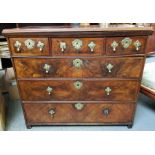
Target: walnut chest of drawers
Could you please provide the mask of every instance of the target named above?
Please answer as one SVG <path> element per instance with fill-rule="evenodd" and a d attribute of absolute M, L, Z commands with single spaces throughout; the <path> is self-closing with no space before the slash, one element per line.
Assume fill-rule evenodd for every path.
<path fill-rule="evenodd" d="M 152 30 L 149 28 L 108 28 L 106 29 L 97 27 L 79 28 L 65 28 L 44 27 L 40 28 L 7 29 L 2 32 L 7 37 L 14 67 L 23 108 L 26 124 L 28 128 L 34 125 L 127 125 L 128 127 L 132 127 L 136 107 L 136 103 L 138 94 L 145 60 L 145 51 L 148 35 L 152 34 Z"/>

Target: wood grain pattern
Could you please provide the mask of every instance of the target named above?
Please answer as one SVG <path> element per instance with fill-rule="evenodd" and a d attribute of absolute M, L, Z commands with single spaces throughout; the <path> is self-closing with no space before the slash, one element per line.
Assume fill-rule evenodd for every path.
<path fill-rule="evenodd" d="M 23 81 L 19 81 L 19 85 L 22 99 L 26 101 L 42 101 L 67 101 L 82 100 L 87 101 L 85 100 L 92 101 L 90 100 L 96 101 L 109 100 L 113 100 L 118 101 L 116 100 L 134 101 L 136 98 L 138 86 L 138 81 L 134 81 L 124 80 L 123 81 L 119 80 L 106 80 L 108 81 L 102 80 L 81 80 L 79 81 L 83 84 L 80 89 L 76 89 L 74 85 L 74 82 L 78 81 L 78 79 L 76 80 L 51 80 Z M 112 90 L 108 96 L 105 91 L 106 87 L 110 87 Z M 46 90 L 49 87 L 54 88 L 50 96 Z"/>
<path fill-rule="evenodd" d="M 13 63 L 15 70 L 21 99 L 27 127 L 31 127 L 31 125 L 102 125 L 122 125 L 132 125 L 136 106 L 136 102 L 140 86 L 141 77 L 142 75 L 145 57 L 145 48 L 148 35 L 152 34 L 153 32 L 151 28 L 112 28 L 90 27 L 81 28 L 65 27 L 43 27 L 41 28 L 24 28 L 3 30 L 3 35 L 7 37 L 10 49 L 12 53 Z M 33 50 L 28 50 L 24 45 L 24 41 L 29 38 L 34 39 L 36 42 L 42 39 L 45 44 L 44 52 L 40 52 L 38 48 L 34 48 Z M 72 43 L 73 39 L 80 39 L 84 42 L 82 48 L 78 51 L 73 48 Z M 125 49 L 121 44 L 121 40 L 126 37 L 130 37 L 132 40 L 132 45 Z M 17 52 L 14 47 L 14 43 L 18 38 L 22 43 L 22 48 L 21 52 Z M 59 44 L 61 40 L 67 43 L 67 47 L 63 54 L 60 50 Z M 80 67 L 76 68 L 73 64 L 73 59 L 81 59 L 82 63 Z M 94 53 L 91 53 L 88 45 L 92 40 L 96 45 Z M 142 44 L 139 51 L 137 51 L 133 44 L 138 39 Z M 79 102 L 83 103 L 85 107 L 81 110 L 77 110 L 74 105 Z M 115 51 L 112 50 L 111 43 L 116 40 L 119 44 Z M 51 66 L 48 74 L 45 73 L 44 66 L 46 64 Z M 78 81 L 82 84 L 81 88 L 77 89 L 74 84 Z M 49 113 L 52 108 L 56 111 L 53 119 Z M 111 64 L 113 67 L 109 73 L 106 65 Z M 49 87 L 53 88 L 51 94 L 48 93 L 47 88 Z M 111 90 L 108 94 L 105 90 L 108 86 Z M 108 108 L 108 114 L 104 113 Z"/>
<path fill-rule="evenodd" d="M 83 103 L 85 107 L 81 110 L 77 110 L 74 106 L 76 105 L 72 104 L 66 104 L 68 103 L 62 104 L 63 103 L 55 104 L 43 104 L 45 103 L 39 104 L 23 104 L 28 124 L 47 123 L 74 123 L 124 123 L 131 123 L 133 118 L 135 106 L 137 105 L 131 103 L 121 104 L 117 103 L 109 104 L 104 103 L 98 104 L 97 102 L 93 104 L 87 104 Z M 49 113 L 49 111 L 52 109 L 56 110 L 53 119 Z M 106 117 L 103 112 L 104 109 L 109 109 L 109 113 Z"/>
<path fill-rule="evenodd" d="M 64 55 L 62 56 L 69 55 L 87 55 L 91 56 L 105 54 L 105 39 L 103 38 L 54 38 L 52 39 L 51 40 L 52 50 L 52 54 L 55 55 L 59 56 L 60 55 Z M 78 50 L 73 47 L 72 42 L 76 39 L 78 39 L 82 41 L 82 47 Z M 89 49 L 88 45 L 90 42 L 94 42 L 96 45 L 93 52 L 91 52 L 90 47 Z M 65 42 L 66 44 L 66 48 L 63 53 L 60 48 L 60 42 Z"/>
<path fill-rule="evenodd" d="M 107 38 L 106 41 L 106 54 L 109 55 L 120 55 L 135 54 L 140 54 L 145 53 L 145 49 L 147 38 L 146 36 L 140 37 L 136 36 L 134 37 L 130 37 L 131 40 L 132 38 L 132 43 L 128 48 L 124 48 L 121 43 L 121 41 L 125 38 L 129 38 L 127 37 L 121 37 Z M 142 46 L 141 46 L 139 51 L 137 51 L 134 45 L 135 40 L 136 41 L 138 40 L 140 41 Z M 113 51 L 112 47 L 111 46 L 111 45 L 113 41 L 116 41 L 118 43 L 118 47 L 116 47 L 116 51 Z"/>
<path fill-rule="evenodd" d="M 7 37 L 22 36 L 36 36 L 36 37 L 40 36 L 44 36 L 61 37 L 95 37 L 112 36 L 127 36 L 125 35 L 132 36 L 139 36 L 150 35 L 153 33 L 153 29 L 150 27 L 135 27 L 131 28 L 127 27 L 128 28 L 118 27 L 114 27 L 104 28 L 96 26 L 91 26 L 89 27 L 77 27 L 79 28 L 71 27 L 40 27 L 22 28 L 10 29 L 6 29 L 2 31 L 2 34 Z"/>
<path fill-rule="evenodd" d="M 155 43 L 154 45 L 155 41 L 155 23 L 151 23 L 151 26 L 154 31 L 153 30 L 152 36 L 151 34 L 148 38 L 146 49 L 147 54 L 150 55 L 153 53 L 155 53 Z"/>
<path fill-rule="evenodd" d="M 143 64 L 144 64 L 144 59 L 143 57 L 139 57 L 131 58 L 132 57 L 126 58 L 121 57 L 119 58 L 104 58 L 101 57 L 97 58 L 79 58 L 81 59 L 83 63 L 80 68 L 76 68 L 73 64 L 74 58 L 69 58 L 63 59 L 65 58 L 54 59 L 50 58 L 46 59 L 42 58 L 15 58 L 13 59 L 14 61 L 17 74 L 18 78 L 60 78 L 58 77 L 65 78 L 65 77 L 72 78 L 108 78 L 140 78 Z M 45 64 L 47 64 L 51 66 L 48 75 L 43 68 Z M 110 73 L 108 69 L 107 68 L 108 63 L 113 65 L 113 67 Z"/>
<path fill-rule="evenodd" d="M 27 38 L 10 38 L 10 49 L 11 47 L 10 51 L 12 52 L 12 55 L 19 55 L 17 56 L 22 55 L 30 56 L 37 55 L 49 55 L 49 47 L 48 38 L 38 38 L 31 37 Z M 26 42 L 24 41 L 28 39 L 32 39 L 31 40 L 35 41 L 35 47 L 33 49 L 29 49 L 26 47 L 24 42 Z M 21 50 L 18 52 L 14 46 L 14 45 L 16 41 L 22 42 L 21 43 Z M 40 41 L 44 43 L 44 46 L 43 51 L 40 51 L 38 47 L 37 46 L 38 41 Z"/>

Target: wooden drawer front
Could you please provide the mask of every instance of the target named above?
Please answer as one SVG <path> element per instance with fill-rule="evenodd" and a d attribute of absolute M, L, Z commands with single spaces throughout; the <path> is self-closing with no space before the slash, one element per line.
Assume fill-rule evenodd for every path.
<path fill-rule="evenodd" d="M 130 58 L 85 58 L 75 59 L 71 58 L 61 59 L 42 59 L 40 58 L 36 59 L 18 58 L 14 58 L 14 61 L 18 78 L 42 78 L 46 77 L 50 78 L 51 77 L 57 78 L 59 77 L 78 78 L 82 77 L 87 78 L 107 78 L 105 77 L 113 78 L 111 77 L 120 78 L 139 78 L 143 67 L 144 59 L 143 57 L 137 57 L 133 58 L 134 57 Z M 82 64 L 80 65 L 81 66 L 74 64 L 78 62 Z M 47 67 L 45 66 L 49 66 L 49 68 Z"/>
<path fill-rule="evenodd" d="M 131 103 L 125 103 L 121 104 L 117 103 L 109 104 L 103 103 L 97 104 L 99 103 L 87 103 L 89 104 L 81 103 L 75 103 L 71 104 L 67 103 L 54 104 L 32 103 L 26 104 L 25 102 L 24 107 L 26 118 L 28 124 L 36 124 L 57 123 L 73 123 L 75 124 L 82 123 L 127 123 L 132 122 L 133 117 L 135 109 L 135 104 Z"/>
<path fill-rule="evenodd" d="M 49 55 L 49 49 L 48 38 L 11 38 L 10 41 L 10 45 L 12 54 L 15 55 Z"/>
<path fill-rule="evenodd" d="M 105 53 L 105 39 L 101 38 L 53 38 L 52 41 L 52 54 L 55 55 L 100 55 Z"/>
<path fill-rule="evenodd" d="M 107 100 L 126 100 L 133 101 L 136 99 L 138 88 L 138 81 L 120 80 L 114 81 L 116 80 L 63 80 L 52 80 L 54 81 L 48 80 L 39 80 L 35 81 L 19 81 L 20 92 L 21 94 L 22 99 L 26 101 L 26 100 L 31 101 L 31 100 L 38 101 L 69 101 L 67 100 L 74 101 L 80 100 L 89 101 L 94 100 L 98 101 Z"/>
<path fill-rule="evenodd" d="M 141 54 L 145 52 L 145 48 L 147 37 L 115 37 L 113 38 L 107 38 L 106 43 L 106 51 L 107 55 L 118 55 L 135 54 Z"/>

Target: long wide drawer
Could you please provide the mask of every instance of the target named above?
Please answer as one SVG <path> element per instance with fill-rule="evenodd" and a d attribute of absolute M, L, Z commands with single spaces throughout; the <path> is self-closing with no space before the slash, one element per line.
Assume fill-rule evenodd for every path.
<path fill-rule="evenodd" d="M 142 57 L 138 57 L 132 58 L 134 57 L 122 58 L 105 58 L 101 57 L 99 58 L 80 58 L 76 59 L 70 58 L 63 59 L 63 58 L 56 59 L 48 58 L 45 59 L 41 58 L 14 58 L 14 60 L 17 76 L 19 78 L 33 78 L 56 77 L 76 78 L 80 77 L 89 78 L 104 78 L 108 77 L 110 78 L 114 77 L 119 78 L 139 78 L 141 75 L 142 70 L 144 62 L 144 58 Z"/>
<path fill-rule="evenodd" d="M 19 83 L 20 91 L 22 100 L 35 101 L 69 101 L 67 100 L 74 101 L 91 101 L 114 100 L 118 100 L 133 101 L 136 99 L 138 91 L 139 82 L 138 81 L 130 80 L 132 81 L 126 80 L 94 80 L 92 79 L 86 80 L 82 79 L 84 80 L 38 80 L 34 81 L 26 80 L 20 80 Z"/>
<path fill-rule="evenodd" d="M 60 123 L 58 124 L 64 123 L 68 123 L 66 124 L 72 123 L 76 124 L 81 123 L 96 123 L 94 124 L 103 123 L 128 123 L 132 122 L 133 117 L 135 110 L 135 106 L 137 106 L 133 103 L 121 103 L 123 104 L 118 103 L 114 103 L 110 104 L 106 103 L 102 103 L 98 104 L 97 102 L 95 103 L 66 103 L 55 104 L 33 103 L 24 103 L 23 105 L 27 122 L 29 124 L 45 124 Z"/>

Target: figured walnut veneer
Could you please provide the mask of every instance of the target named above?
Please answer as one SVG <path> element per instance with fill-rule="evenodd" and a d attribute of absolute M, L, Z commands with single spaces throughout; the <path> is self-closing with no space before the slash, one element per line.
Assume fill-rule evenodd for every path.
<path fill-rule="evenodd" d="M 83 28 L 61 27 L 41 27 L 39 28 L 30 28 L 8 29 L 3 31 L 3 34 L 7 37 L 11 53 L 22 104 L 23 109 L 26 122 L 28 128 L 34 125 L 127 125 L 131 127 L 133 123 L 136 106 L 145 59 L 145 51 L 148 35 L 152 34 L 152 28 L 107 28 L 93 27 Z M 30 41 L 30 48 L 25 42 L 26 40 Z M 37 47 L 39 42 L 41 44 L 41 48 Z M 31 42 L 33 46 L 31 49 Z"/>

